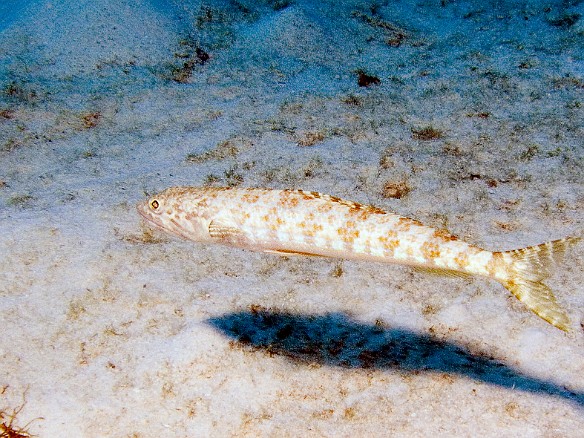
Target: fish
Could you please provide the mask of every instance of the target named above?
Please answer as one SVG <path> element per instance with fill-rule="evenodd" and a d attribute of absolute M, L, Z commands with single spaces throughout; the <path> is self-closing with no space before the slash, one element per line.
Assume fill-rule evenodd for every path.
<path fill-rule="evenodd" d="M 196 242 L 222 244 L 244 249 L 287 256 L 297 255 L 326 257 L 407 265 L 434 273 L 452 276 L 478 276 L 490 278 L 500 283 L 530 310 L 547 322 L 561 330 L 568 332 L 571 324 L 565 311 L 558 303 L 552 291 L 543 281 L 551 275 L 553 267 L 568 247 L 579 241 L 582 237 L 574 236 L 522 248 L 505 251 L 490 251 L 463 241 L 445 230 L 426 226 L 416 220 L 398 215 L 374 206 L 346 200 L 317 192 L 298 189 L 282 190 L 255 188 L 210 187 L 171 187 L 137 205 L 138 213 L 156 227 L 174 235 Z"/>

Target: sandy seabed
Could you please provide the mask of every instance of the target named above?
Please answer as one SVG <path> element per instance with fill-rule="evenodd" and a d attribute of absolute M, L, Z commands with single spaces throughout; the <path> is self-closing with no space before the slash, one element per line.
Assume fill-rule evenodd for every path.
<path fill-rule="evenodd" d="M 0 434 L 9 430 L 46 437 L 403 436 L 459 436 L 578 437 L 584 428 L 584 244 L 573 247 L 548 281 L 572 319 L 573 330 L 567 335 L 531 314 L 496 281 L 428 276 L 405 267 L 309 258 L 286 258 L 181 241 L 150 229 L 136 214 L 135 203 L 167 187 L 177 185 L 303 188 L 375 205 L 450 231 L 469 242 L 494 250 L 513 249 L 583 232 L 584 213 L 584 3 L 577 1 L 268 1 L 62 0 L 7 1 L 0 5 L 0 409 Z"/>

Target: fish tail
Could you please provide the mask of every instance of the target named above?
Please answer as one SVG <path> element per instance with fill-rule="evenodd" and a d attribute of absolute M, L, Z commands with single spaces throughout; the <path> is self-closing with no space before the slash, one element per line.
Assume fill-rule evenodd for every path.
<path fill-rule="evenodd" d="M 553 241 L 534 246 L 508 251 L 501 253 L 507 265 L 508 278 L 500 281 L 511 293 L 529 309 L 546 321 L 561 330 L 569 332 L 570 321 L 564 309 L 558 304 L 552 290 L 542 282 L 551 275 L 551 269 L 561 258 L 566 249 L 581 239 L 580 237 L 569 237 Z"/>

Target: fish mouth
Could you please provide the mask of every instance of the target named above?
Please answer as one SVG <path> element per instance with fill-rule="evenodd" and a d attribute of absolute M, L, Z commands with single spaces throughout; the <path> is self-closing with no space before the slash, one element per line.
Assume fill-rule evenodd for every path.
<path fill-rule="evenodd" d="M 147 224 L 153 228 L 178 237 L 189 239 L 188 235 L 175 221 L 176 229 L 173 227 L 164 226 L 161 220 L 155 215 L 151 211 L 148 202 L 141 202 L 136 205 L 136 208 L 141 217 L 145 220 Z"/>
<path fill-rule="evenodd" d="M 139 214 L 144 218 L 150 221 L 152 219 L 151 218 L 147 211 L 147 203 L 145 202 L 139 202 L 136 206 L 136 208 Z"/>
<path fill-rule="evenodd" d="M 151 214 L 149 207 L 148 202 L 141 202 L 136 205 L 137 211 L 142 218 L 146 220 L 148 224 L 153 225 L 160 229 L 164 229 L 160 221 Z"/>

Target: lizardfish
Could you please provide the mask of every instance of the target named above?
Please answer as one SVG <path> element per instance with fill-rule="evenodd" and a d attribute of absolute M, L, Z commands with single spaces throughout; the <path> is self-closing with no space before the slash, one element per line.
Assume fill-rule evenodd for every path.
<path fill-rule="evenodd" d="M 580 237 L 570 237 L 520 249 L 501 252 L 492 252 L 462 241 L 446 231 L 424 226 L 418 221 L 391 213 L 371 205 L 366 205 L 311 191 L 243 188 L 172 187 L 137 205 L 139 213 L 149 221 L 166 231 L 196 242 L 220 243 L 246 249 L 284 255 L 320 256 L 410 265 L 445 274 L 478 275 L 497 280 L 532 311 L 557 328 L 568 332 L 570 324 L 568 316 L 558 304 L 551 290 L 542 281 L 550 275 L 550 268 L 557 256 Z"/>

